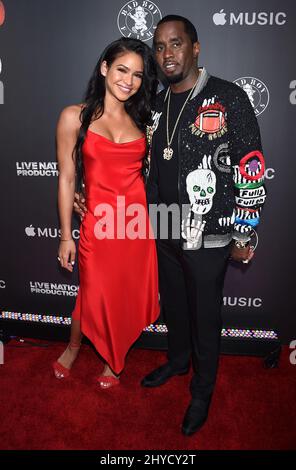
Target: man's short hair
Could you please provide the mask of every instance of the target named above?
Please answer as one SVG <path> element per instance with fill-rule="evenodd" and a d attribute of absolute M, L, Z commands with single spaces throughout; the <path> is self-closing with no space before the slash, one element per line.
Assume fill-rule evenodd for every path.
<path fill-rule="evenodd" d="M 191 21 L 184 17 L 179 15 L 168 15 L 164 17 L 158 22 L 157 27 L 164 23 L 175 21 L 177 21 L 182 22 L 184 26 L 184 30 L 189 37 L 192 43 L 198 42 L 198 35 L 195 27 L 191 22 Z"/>

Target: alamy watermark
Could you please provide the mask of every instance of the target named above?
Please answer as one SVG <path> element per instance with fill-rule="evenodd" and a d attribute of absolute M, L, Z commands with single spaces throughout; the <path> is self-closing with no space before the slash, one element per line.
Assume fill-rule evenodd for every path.
<path fill-rule="evenodd" d="M 206 193 L 199 196 L 196 188 L 196 194 L 190 204 L 183 204 L 181 207 L 175 203 L 169 205 L 163 204 L 149 204 L 149 218 L 146 205 L 137 203 L 127 204 L 125 196 L 117 196 L 116 206 L 106 203 L 101 203 L 96 206 L 94 210 L 94 215 L 97 220 L 94 227 L 94 232 L 95 236 L 98 240 L 109 239 L 123 239 L 127 238 L 131 240 L 138 239 L 152 239 L 156 238 L 163 239 L 168 239 L 169 233 L 173 239 L 180 239 L 180 235 L 188 241 L 194 243 L 201 237 L 205 224 L 201 217 L 208 212 L 211 206 L 211 198 L 207 197 Z"/>
<path fill-rule="evenodd" d="M 290 362 L 292 365 L 296 365 L 296 340 L 292 340 L 294 341 L 291 341 L 289 346 L 292 351 L 290 354 L 289 358 Z"/>

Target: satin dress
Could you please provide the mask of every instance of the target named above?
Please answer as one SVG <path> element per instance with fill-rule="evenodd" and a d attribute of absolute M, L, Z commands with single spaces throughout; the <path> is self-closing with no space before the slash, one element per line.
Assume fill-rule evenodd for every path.
<path fill-rule="evenodd" d="M 141 172 L 146 148 L 145 137 L 124 143 L 116 143 L 98 134 L 88 130 L 83 146 L 84 176 L 87 212 L 81 224 L 78 254 L 79 276 L 79 290 L 72 316 L 73 320 L 80 320 L 82 333 L 89 338 L 98 352 L 116 373 L 120 373 L 123 369 L 127 352 L 145 327 L 156 321 L 159 315 L 158 276 L 156 249 L 148 215 L 144 182 Z"/>

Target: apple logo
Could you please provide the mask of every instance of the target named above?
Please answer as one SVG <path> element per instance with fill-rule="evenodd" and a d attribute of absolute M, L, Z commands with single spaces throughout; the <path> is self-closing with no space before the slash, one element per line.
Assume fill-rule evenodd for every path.
<path fill-rule="evenodd" d="M 225 20 L 226 13 L 222 12 L 225 10 L 223 9 L 221 9 L 219 13 L 215 13 L 213 16 L 213 21 L 215 24 L 216 25 L 225 25 L 226 23 L 226 18 Z"/>
<path fill-rule="evenodd" d="M 36 235 L 35 230 L 35 229 L 32 225 L 31 223 L 30 226 L 25 228 L 26 235 L 31 237 Z"/>
<path fill-rule="evenodd" d="M 5 20 L 5 10 L 4 5 L 2 1 L 0 1 L 0 26 L 2 26 Z"/>

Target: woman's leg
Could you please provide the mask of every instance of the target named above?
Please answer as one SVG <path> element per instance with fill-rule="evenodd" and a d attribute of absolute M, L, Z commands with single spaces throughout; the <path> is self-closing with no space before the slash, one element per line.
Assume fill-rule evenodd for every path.
<path fill-rule="evenodd" d="M 73 320 L 72 318 L 70 341 L 66 349 L 59 358 L 57 362 L 67 369 L 71 369 L 72 366 L 78 354 L 81 343 L 82 337 L 80 326 L 80 320 Z"/>
<path fill-rule="evenodd" d="M 119 375 L 116 375 L 109 366 L 108 364 L 105 364 L 104 370 L 101 375 L 101 377 L 113 377 L 119 379 Z"/>
<path fill-rule="evenodd" d="M 105 389 L 112 387 L 116 385 L 119 385 L 120 381 L 120 379 L 119 381 L 120 376 L 115 374 L 113 370 L 111 369 L 107 363 L 106 362 L 104 369 L 102 373 L 97 379 L 98 385 L 99 383 L 100 388 Z"/>

